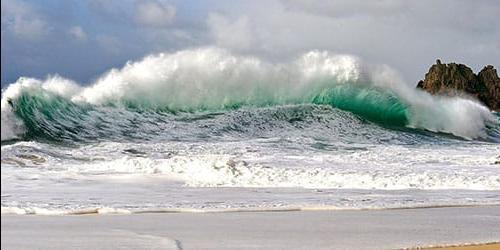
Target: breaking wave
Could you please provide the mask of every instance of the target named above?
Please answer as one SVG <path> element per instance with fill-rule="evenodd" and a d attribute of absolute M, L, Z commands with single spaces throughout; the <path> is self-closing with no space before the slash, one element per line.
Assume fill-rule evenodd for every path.
<path fill-rule="evenodd" d="M 357 58 L 345 55 L 336 55 L 323 51 L 311 51 L 288 63 L 271 63 L 253 57 L 233 55 L 227 51 L 215 48 L 201 48 L 168 54 L 164 53 L 149 56 L 137 62 L 128 62 L 123 68 L 111 70 L 86 87 L 57 75 L 43 80 L 22 77 L 2 91 L 1 110 L 1 141 L 17 139 L 76 140 L 99 140 L 103 138 L 130 136 L 140 138 L 149 138 L 169 128 L 166 123 L 192 113 L 213 114 L 235 110 L 288 105 L 300 105 L 299 109 L 306 108 L 310 105 L 325 105 L 353 113 L 361 119 L 374 122 L 385 127 L 398 128 L 406 127 L 453 134 L 468 139 L 498 137 L 498 118 L 485 107 L 471 99 L 432 96 L 405 84 L 395 72 L 386 66 L 375 66 L 365 65 Z"/>

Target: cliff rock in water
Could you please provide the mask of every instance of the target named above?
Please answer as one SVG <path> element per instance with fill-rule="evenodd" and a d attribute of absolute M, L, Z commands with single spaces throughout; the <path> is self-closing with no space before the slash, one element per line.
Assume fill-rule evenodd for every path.
<path fill-rule="evenodd" d="M 435 64 L 431 66 L 423 81 L 419 81 L 417 88 L 420 88 L 432 94 L 453 96 L 458 95 L 467 95 L 474 96 L 492 110 L 500 111 L 500 79 L 495 68 L 493 66 L 489 65 L 483 68 L 477 75 L 468 67 L 466 65 L 453 63 L 443 64 L 438 59 Z"/>

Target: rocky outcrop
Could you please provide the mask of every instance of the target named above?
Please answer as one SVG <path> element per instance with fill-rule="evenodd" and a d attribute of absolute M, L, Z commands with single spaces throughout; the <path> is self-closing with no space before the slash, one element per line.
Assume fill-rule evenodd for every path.
<path fill-rule="evenodd" d="M 500 111 L 500 79 L 495 68 L 489 64 L 481 70 L 478 75 L 479 81 L 484 84 L 487 90 L 478 96 L 479 100 L 480 100 L 493 110 Z"/>
<path fill-rule="evenodd" d="M 477 75 L 468 67 L 466 65 L 453 63 L 446 64 L 442 64 L 440 60 L 436 60 L 436 64 L 432 65 L 424 79 L 417 84 L 417 88 L 420 88 L 432 94 L 453 96 L 458 95 L 468 95 L 476 98 L 487 106 L 492 110 L 500 111 L 500 79 L 495 68 L 493 66 L 489 65 L 483 68 Z"/>

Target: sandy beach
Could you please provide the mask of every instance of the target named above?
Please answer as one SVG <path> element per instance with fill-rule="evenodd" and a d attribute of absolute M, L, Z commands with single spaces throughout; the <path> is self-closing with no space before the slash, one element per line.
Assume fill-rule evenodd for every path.
<path fill-rule="evenodd" d="M 76 215 L 66 216 L 2 215 L 1 227 L 2 249 L 107 249 L 111 248 L 140 249 L 402 249 L 500 242 L 500 206 L 481 206 L 479 207 L 456 207 L 409 209 L 344 211 L 250 212 L 202 213 L 152 213 L 121 215 Z M 487 245 L 477 249 L 493 249 L 499 245 Z"/>
<path fill-rule="evenodd" d="M 432 250 L 430 249 L 441 250 L 495 250 L 500 249 L 500 243 L 487 243 L 483 244 L 475 244 L 460 246 L 447 246 L 439 247 L 427 248 L 423 248 L 425 249 Z"/>

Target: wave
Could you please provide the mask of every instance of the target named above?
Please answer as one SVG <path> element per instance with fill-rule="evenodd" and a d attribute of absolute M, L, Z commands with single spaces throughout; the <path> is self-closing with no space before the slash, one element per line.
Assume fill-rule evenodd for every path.
<path fill-rule="evenodd" d="M 284 63 L 270 63 L 254 57 L 233 55 L 229 52 L 218 48 L 202 48 L 148 56 L 137 62 L 128 62 L 123 68 L 111 70 L 86 87 L 60 76 L 50 76 L 45 79 L 21 78 L 2 91 L 1 110 L 2 140 L 34 138 L 74 140 L 80 138 L 99 140 L 117 128 L 121 134 L 134 134 L 139 137 L 151 137 L 146 133 L 158 131 L 142 130 L 144 126 L 165 122 L 165 117 L 186 112 L 224 112 L 245 107 L 266 107 L 295 104 L 327 105 L 354 113 L 363 119 L 392 127 L 408 127 L 448 133 L 468 139 L 479 138 L 488 138 L 488 127 L 497 128 L 498 120 L 488 109 L 472 99 L 432 96 L 406 85 L 390 67 L 364 65 L 359 58 L 345 55 L 337 55 L 324 51 L 311 51 L 290 62 Z M 132 132 L 140 128 L 144 133 Z"/>

